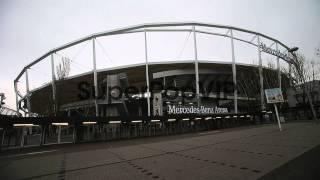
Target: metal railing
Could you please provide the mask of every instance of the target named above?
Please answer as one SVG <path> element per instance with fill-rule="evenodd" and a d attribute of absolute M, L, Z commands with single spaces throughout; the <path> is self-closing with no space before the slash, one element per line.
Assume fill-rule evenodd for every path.
<path fill-rule="evenodd" d="M 146 137 L 171 135 L 187 133 L 191 133 L 219 129 L 251 125 L 255 124 L 262 119 L 261 117 L 266 114 L 271 114 L 267 112 L 264 114 L 260 113 L 240 114 L 217 114 L 209 116 L 180 116 L 158 117 L 138 117 L 128 118 L 114 117 L 110 118 L 94 117 L 2 117 L 0 121 L 1 147 L 2 150 L 16 148 L 23 148 L 33 146 L 42 146 L 54 144 L 75 143 L 98 141 L 106 141 Z"/>

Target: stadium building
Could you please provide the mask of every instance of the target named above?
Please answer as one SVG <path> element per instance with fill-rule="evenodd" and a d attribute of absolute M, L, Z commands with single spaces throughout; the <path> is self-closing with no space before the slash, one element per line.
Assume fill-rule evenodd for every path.
<path fill-rule="evenodd" d="M 185 114 L 202 114 L 239 113 L 268 111 L 269 107 L 265 100 L 264 90 L 271 88 L 281 88 L 285 96 L 290 84 L 291 55 L 288 53 L 289 47 L 276 39 L 261 33 L 231 26 L 220 25 L 192 22 L 170 23 L 145 24 L 94 34 L 54 49 L 27 65 L 14 81 L 16 96 L 17 111 L 23 112 L 28 116 L 50 116 L 55 115 L 78 116 L 97 116 L 101 117 L 118 116 L 161 116 Z M 98 41 L 104 38 L 125 36 L 135 34 L 143 38 L 139 42 L 142 48 L 143 58 L 140 62 L 132 63 L 129 58 L 126 64 L 110 67 L 100 67 L 97 62 L 99 58 L 97 51 Z M 161 41 L 160 35 L 168 40 L 162 40 L 162 45 L 170 47 L 175 42 L 174 36 L 186 35 L 186 43 L 182 45 L 182 49 L 191 55 L 187 58 L 175 58 L 155 60 L 150 57 L 155 48 L 162 54 L 167 54 L 165 50 L 152 45 L 152 37 L 155 33 Z M 83 43 L 88 43 L 91 47 L 89 51 L 90 56 L 85 58 L 92 68 L 84 72 L 72 75 L 68 74 L 70 67 L 69 63 L 74 61 L 70 57 L 60 56 L 60 52 Z M 49 68 L 49 81 L 43 82 L 36 88 L 30 88 L 31 82 L 37 78 L 30 78 L 31 69 L 36 69 L 37 64 L 43 63 Z M 134 48 L 136 42 L 130 42 L 129 37 L 124 43 L 131 43 Z M 210 54 L 215 58 L 206 58 L 201 55 Z M 210 45 L 211 41 L 217 45 Z M 120 52 L 126 54 L 125 49 Z M 35 76 L 42 76 L 40 73 Z M 112 47 L 112 43 L 108 46 Z"/>

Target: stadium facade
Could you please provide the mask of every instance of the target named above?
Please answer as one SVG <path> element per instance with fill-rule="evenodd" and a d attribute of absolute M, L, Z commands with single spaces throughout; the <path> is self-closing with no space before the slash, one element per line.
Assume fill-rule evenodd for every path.
<path fill-rule="evenodd" d="M 17 110 L 29 116 L 36 114 L 42 116 L 60 115 L 75 116 L 97 116 L 101 117 L 116 116 L 164 116 L 172 114 L 199 114 L 240 113 L 262 111 L 268 110 L 268 106 L 265 101 L 264 90 L 270 88 L 281 88 L 285 95 L 290 85 L 291 56 L 288 47 L 278 40 L 257 32 L 230 26 L 190 22 L 182 23 L 164 23 L 139 25 L 95 34 L 67 44 L 50 51 L 26 66 L 14 81 L 16 96 Z M 106 36 L 118 36 L 132 33 L 140 33 L 144 35 L 145 56 L 144 63 L 134 64 L 109 68 L 103 68 L 97 67 L 95 49 L 97 39 Z M 148 56 L 148 33 L 189 32 L 193 35 L 193 58 L 189 60 L 151 62 Z M 71 47 L 86 41 L 92 41 L 92 59 L 87 60 L 92 62 L 93 66 L 91 71 L 64 78 L 58 80 L 56 75 L 54 54 L 64 49 Z M 197 37 L 200 34 L 225 38 L 230 42 L 230 61 L 211 61 L 198 58 Z M 40 62 L 46 58 L 51 58 L 52 76 L 51 82 L 33 90 L 29 89 L 28 69 Z M 246 64 L 237 62 L 237 57 L 234 44 L 236 40 L 256 48 L 255 55 L 258 64 Z M 263 65 L 263 53 L 274 57 L 276 67 Z M 18 84 L 24 74 L 26 81 L 26 94 L 21 94 Z M 281 71 L 280 62 L 287 64 L 288 72 Z M 245 33 L 247 38 L 236 36 L 236 32 Z M 210 31 L 203 28 L 219 29 L 220 33 Z"/>

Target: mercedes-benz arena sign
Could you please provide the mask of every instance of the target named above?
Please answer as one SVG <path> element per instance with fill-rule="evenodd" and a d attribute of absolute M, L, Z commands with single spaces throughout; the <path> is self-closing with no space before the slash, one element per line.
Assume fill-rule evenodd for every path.
<path fill-rule="evenodd" d="M 266 109 L 266 105 L 264 97 L 264 89 L 273 88 L 281 88 L 284 93 L 289 85 L 289 70 L 291 62 L 291 56 L 288 52 L 289 48 L 278 40 L 264 34 L 231 26 L 191 22 L 181 22 L 179 23 L 158 23 L 138 25 L 94 34 L 69 43 L 52 50 L 25 66 L 14 82 L 16 95 L 17 111 L 23 111 L 27 115 L 87 115 L 104 117 L 109 116 L 163 116 L 173 114 L 203 114 L 226 113 L 244 113 L 250 111 L 262 111 Z"/>

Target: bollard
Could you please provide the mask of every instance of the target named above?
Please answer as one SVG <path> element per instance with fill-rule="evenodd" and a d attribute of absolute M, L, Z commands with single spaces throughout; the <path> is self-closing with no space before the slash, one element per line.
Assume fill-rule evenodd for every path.
<path fill-rule="evenodd" d="M 1 150 L 4 143 L 5 133 L 5 128 L 3 128 L 1 142 L 0 148 Z"/>
<path fill-rule="evenodd" d="M 59 145 L 61 142 L 61 125 L 59 125 L 58 128 L 58 136 L 57 141 Z"/>
<path fill-rule="evenodd" d="M 76 142 L 76 127 L 74 125 L 73 130 L 73 134 L 72 135 L 74 145 Z"/>
<path fill-rule="evenodd" d="M 20 147 L 23 148 L 24 147 L 25 133 L 26 132 L 25 127 L 22 127 L 22 131 L 21 138 Z"/>

